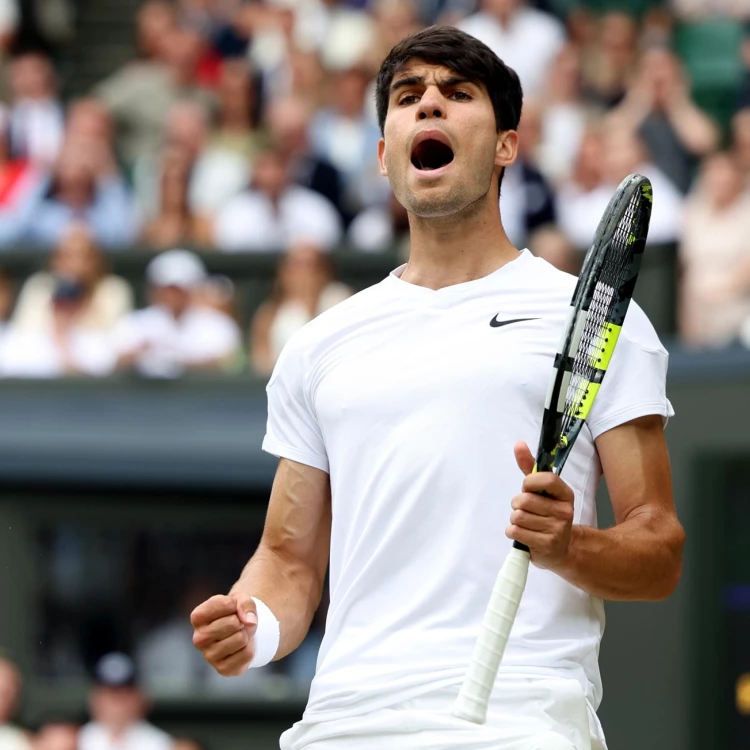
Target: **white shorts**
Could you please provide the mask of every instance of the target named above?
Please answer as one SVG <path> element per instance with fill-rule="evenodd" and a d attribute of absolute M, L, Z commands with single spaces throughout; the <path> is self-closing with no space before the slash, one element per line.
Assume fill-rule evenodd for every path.
<path fill-rule="evenodd" d="M 390 707 L 351 717 L 319 722 L 303 719 L 281 735 L 280 750 L 475 750 L 606 750 L 599 723 L 578 682 L 572 679 L 514 675 L 497 684 L 485 725 L 478 725 L 453 717 L 451 713 L 459 686 L 443 689 L 400 702 Z"/>

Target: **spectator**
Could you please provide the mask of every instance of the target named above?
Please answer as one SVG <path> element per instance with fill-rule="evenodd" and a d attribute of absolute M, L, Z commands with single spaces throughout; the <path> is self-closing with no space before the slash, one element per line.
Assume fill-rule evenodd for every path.
<path fill-rule="evenodd" d="M 541 92 L 545 76 L 552 62 L 565 44 L 565 29 L 559 21 L 550 14 L 527 6 L 526 0 L 481 0 L 480 11 L 458 23 L 458 27 L 484 42 L 508 65 L 518 73 L 526 97 L 533 97 Z"/>
<path fill-rule="evenodd" d="M 687 80 L 675 54 L 664 48 L 654 47 L 643 54 L 634 80 L 621 104 L 613 114 L 623 125 L 637 130 L 660 170 L 684 193 L 688 190 L 699 159 L 714 150 L 718 144 L 719 132 L 716 124 L 691 99 Z"/>
<path fill-rule="evenodd" d="M 164 33 L 158 44 L 160 59 L 124 68 L 97 87 L 96 92 L 112 114 L 118 127 L 120 150 L 127 164 L 133 164 L 142 154 L 157 154 L 161 145 L 167 118 L 174 105 L 182 101 L 191 101 L 197 104 L 208 114 L 214 109 L 214 98 L 210 91 L 199 85 L 196 79 L 198 62 L 202 51 L 202 40 L 195 33 L 179 30 L 171 30 Z"/>
<path fill-rule="evenodd" d="M 20 672 L 14 664 L 6 659 L 0 657 L 0 749 L 5 750 L 32 750 L 28 734 L 10 723 L 16 711 L 19 701 L 22 682 Z"/>
<path fill-rule="evenodd" d="M 196 304 L 218 311 L 236 320 L 238 316 L 235 306 L 235 287 L 234 283 L 228 276 L 222 275 L 213 275 L 206 278 L 205 282 L 200 286 L 196 293 Z"/>
<path fill-rule="evenodd" d="M 400 257 L 407 261 L 409 254 L 409 221 L 407 211 L 398 202 L 392 193 L 385 206 L 374 206 L 361 212 L 354 218 L 347 231 L 347 239 L 352 248 L 358 251 L 368 253 L 375 253 L 384 252 L 395 249 Z"/>
<path fill-rule="evenodd" d="M 67 228 L 56 250 L 52 253 L 49 264 L 51 270 L 36 273 L 27 280 L 22 289 L 13 319 L 13 325 L 17 330 L 50 332 L 53 321 L 55 298 L 62 286 L 73 294 L 77 293 L 81 300 L 77 324 L 86 329 L 108 334 L 122 317 L 132 310 L 133 294 L 129 284 L 122 278 L 107 273 L 105 258 L 85 224 L 74 224 Z"/>
<path fill-rule="evenodd" d="M 320 109 L 314 116 L 310 125 L 310 138 L 313 151 L 334 166 L 343 177 L 345 206 L 349 212 L 354 213 L 364 207 L 382 202 L 391 191 L 387 181 L 380 173 L 376 154 L 380 133 L 376 120 L 370 117 L 366 107 L 366 97 L 370 77 L 362 67 L 339 71 L 331 81 L 331 98 L 329 106 Z"/>
<path fill-rule="evenodd" d="M 192 627 L 190 623 L 190 612 L 213 594 L 210 582 L 197 578 L 190 581 L 181 595 L 172 617 L 147 632 L 139 640 L 135 651 L 137 670 L 144 686 L 153 694 L 168 694 L 197 692 L 204 688 L 212 669 L 192 643 Z"/>
<path fill-rule="evenodd" d="M 12 154 L 17 158 L 27 159 L 42 165 L 51 165 L 55 160 L 61 147 L 64 130 L 64 116 L 62 106 L 58 98 L 56 78 L 51 61 L 40 53 L 25 53 L 16 58 L 11 64 L 10 75 L 11 100 L 10 121 L 10 137 Z"/>
<path fill-rule="evenodd" d="M 259 81 L 246 61 L 234 59 L 224 61 L 218 83 L 218 97 L 219 103 L 218 122 L 211 139 L 211 146 L 228 150 L 237 154 L 250 161 L 268 145 L 268 137 L 259 127 L 261 106 Z"/>
<path fill-rule="evenodd" d="M 584 101 L 581 86 L 581 53 L 571 45 L 567 45 L 558 54 L 548 72 L 543 96 L 536 107 L 532 101 L 524 104 L 523 119 L 534 114 L 532 110 L 539 108 L 539 144 L 534 153 L 536 158 L 531 160 L 547 179 L 556 184 L 570 176 L 586 127 L 594 112 Z"/>
<path fill-rule="evenodd" d="M 635 19 L 626 13 L 618 11 L 607 12 L 600 20 L 598 31 L 591 46 L 584 49 L 582 61 L 583 89 L 585 97 L 592 105 L 607 108 L 617 105 L 625 95 L 626 89 L 636 64 L 638 49 L 638 29 Z"/>
<path fill-rule="evenodd" d="M 680 232 L 682 197 L 677 189 L 652 162 L 642 142 L 635 133 L 624 127 L 607 128 L 603 124 L 589 128 L 584 136 L 580 152 L 575 164 L 572 178 L 561 185 L 557 197 L 557 216 L 561 231 L 570 243 L 579 250 L 585 250 L 591 243 L 599 221 L 619 182 L 629 174 L 637 172 L 651 178 L 655 200 L 650 223 L 649 240 L 652 244 L 667 244 L 676 241 Z"/>
<path fill-rule="evenodd" d="M 45 187 L 45 173 L 43 169 L 25 159 L 12 157 L 10 149 L 9 128 L 9 118 L 7 110 L 0 106 L 0 248 L 11 247 L 21 240 L 43 191 Z"/>
<path fill-rule="evenodd" d="M 272 150 L 260 155 L 256 161 L 251 188 L 233 197 L 218 214 L 213 230 L 213 239 L 218 249 L 233 252 L 262 252 L 277 251 L 291 243 L 308 242 L 330 249 L 341 240 L 341 222 L 334 206 L 318 193 L 291 183 L 290 164 L 278 150 Z"/>
<path fill-rule="evenodd" d="M 240 350 L 241 335 L 236 324 L 229 316 L 195 302 L 195 291 L 205 282 L 206 274 L 203 264 L 195 254 L 184 250 L 170 250 L 156 257 L 147 267 L 147 278 L 150 288 L 151 306 L 133 313 L 122 321 L 116 332 L 115 339 L 119 355 L 118 368 L 134 368 L 143 375 L 151 377 L 176 377 L 189 370 L 223 371 L 235 362 Z"/>
<path fill-rule="evenodd" d="M 176 13 L 174 5 L 170 0 L 147 0 L 139 8 L 136 17 L 136 59 L 127 65 L 126 69 L 137 63 L 160 63 L 164 58 L 163 43 L 166 36 L 176 28 Z"/>
<path fill-rule="evenodd" d="M 0 268 L 0 350 L 8 329 L 15 298 L 13 283 L 5 271 Z"/>
<path fill-rule="evenodd" d="M 68 107 L 65 134 L 67 140 L 94 144 L 107 150 L 114 161 L 115 157 L 115 151 L 113 123 L 108 111 L 100 101 L 94 98 L 80 98 L 72 101 Z"/>
<path fill-rule="evenodd" d="M 326 253 L 312 245 L 299 243 L 291 246 L 288 252 L 280 259 L 272 295 L 256 312 L 252 320 L 250 346 L 252 367 L 260 375 L 270 375 L 282 348 L 295 332 L 312 319 L 350 296 L 353 292 L 340 282 L 335 281 L 330 260 Z"/>
<path fill-rule="evenodd" d="M 731 122 L 732 153 L 735 160 L 743 175 L 746 185 L 750 188 L 750 105 L 736 112 Z"/>
<path fill-rule="evenodd" d="M 114 352 L 110 340 L 114 326 L 132 307 L 132 293 L 125 280 L 105 274 L 102 256 L 85 226 L 72 226 L 66 233 L 50 261 L 50 271 L 34 274 L 22 288 L 9 332 L 5 340 L 2 373 L 5 377 L 54 377 L 79 374 L 100 376 L 108 374 L 114 366 Z"/>
<path fill-rule="evenodd" d="M 392 48 L 402 39 L 421 28 L 417 4 L 411 0 L 376 0 L 373 4 L 373 14 L 377 25 L 375 38 L 372 48 L 372 52 L 367 56 L 376 70 Z"/>
<path fill-rule="evenodd" d="M 32 746 L 34 750 L 78 750 L 79 729 L 74 723 L 61 722 L 47 723 L 39 730 L 34 738 Z"/>
<path fill-rule="evenodd" d="M 698 184 L 688 199 L 680 258 L 683 269 L 680 300 L 680 331 L 684 342 L 694 346 L 722 346 L 736 338 L 743 320 L 750 318 L 750 191 L 734 158 L 728 153 L 718 153 L 705 161 Z"/>
<path fill-rule="evenodd" d="M 269 106 L 267 114 L 268 129 L 273 135 L 274 145 L 289 166 L 291 180 L 296 184 L 314 191 L 325 197 L 336 207 L 345 223 L 351 218 L 343 203 L 343 190 L 341 174 L 329 161 L 313 153 L 310 147 L 308 133 L 308 124 L 312 116 L 312 110 L 303 98 L 291 96 L 274 100 Z"/>
<path fill-rule="evenodd" d="M 515 163 L 505 171 L 500 199 L 500 207 L 504 229 L 513 243 L 520 247 L 526 244 L 529 233 L 540 227 L 555 222 L 554 196 L 545 178 L 534 165 L 534 145 L 538 140 L 539 123 L 537 110 L 531 108 L 524 110 L 518 129 L 519 136 L 518 157 Z"/>
<path fill-rule="evenodd" d="M 189 242 L 208 244 L 210 222 L 221 208 L 248 184 L 250 173 L 247 159 L 227 149 L 209 147 L 208 121 L 204 110 L 194 102 L 185 101 L 175 104 L 169 113 L 166 123 L 165 146 L 159 155 L 145 154 L 136 162 L 133 179 L 141 213 L 150 219 L 163 218 L 165 213 L 174 214 L 177 195 L 175 179 L 180 177 L 179 171 L 187 169 L 183 177 L 187 179 L 184 212 L 190 217 Z M 165 196 L 164 189 L 174 189 L 173 195 Z M 166 197 L 172 205 L 166 207 L 161 204 Z M 163 234 L 159 246 L 163 246 L 166 239 Z M 171 174 L 165 175 L 166 168 L 174 170 Z M 188 162 L 180 167 L 176 161 Z"/>
<path fill-rule="evenodd" d="M 138 222 L 130 194 L 107 147 L 92 142 L 80 141 L 67 141 L 48 180 L 46 193 L 34 208 L 33 221 L 29 222 L 23 238 L 32 243 L 48 247 L 55 245 L 72 222 L 80 220 L 89 226 L 97 242 L 105 247 L 114 249 L 126 246 L 135 239 Z"/>
<path fill-rule="evenodd" d="M 100 659 L 95 669 L 95 685 L 89 695 L 89 708 L 92 720 L 81 729 L 78 750 L 172 750 L 173 739 L 167 734 L 146 721 L 148 701 L 137 685 L 135 668 L 131 659 L 123 653 L 110 653 Z"/>
<path fill-rule="evenodd" d="M 7 101 L 8 97 L 8 81 L 9 55 L 17 35 L 20 18 L 19 0 L 0 0 L 0 100 Z"/>
<path fill-rule="evenodd" d="M 581 260 L 580 255 L 560 231 L 556 227 L 548 226 L 536 230 L 529 238 L 529 249 L 536 256 L 545 260 L 560 270 L 576 275 L 580 272 Z"/>
<path fill-rule="evenodd" d="M 303 99 L 314 111 L 324 103 L 326 83 L 327 79 L 318 54 L 314 51 L 296 48 L 291 50 L 288 56 L 284 84 L 278 94 Z M 268 96 L 273 96 L 276 92 L 270 88 Z"/>
<path fill-rule="evenodd" d="M 136 18 L 136 58 L 119 69 L 97 87 L 95 91 L 97 97 L 103 102 L 114 118 L 118 133 L 118 151 L 127 164 L 131 164 L 138 155 L 146 151 L 156 151 L 159 145 L 166 112 L 171 103 L 165 101 L 165 97 L 173 93 L 166 64 L 165 43 L 176 28 L 175 9 L 169 0 L 148 0 L 139 8 Z"/>
<path fill-rule="evenodd" d="M 158 193 L 154 208 L 157 213 L 148 221 L 143 230 L 142 239 L 149 247 L 156 249 L 164 249 L 182 244 L 193 245 L 206 245 L 210 234 L 210 224 L 204 219 L 195 215 L 190 206 L 189 193 L 192 161 L 188 152 L 176 144 L 164 148 L 160 161 L 160 181 Z"/>

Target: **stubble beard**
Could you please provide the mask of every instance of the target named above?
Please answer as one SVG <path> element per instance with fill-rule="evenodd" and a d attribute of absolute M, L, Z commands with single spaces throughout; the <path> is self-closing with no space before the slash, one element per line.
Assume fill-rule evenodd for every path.
<path fill-rule="evenodd" d="M 491 160 L 489 169 L 466 181 L 461 181 L 445 189 L 425 189 L 418 192 L 414 191 L 407 181 L 406 175 L 396 183 L 391 184 L 396 198 L 412 217 L 419 219 L 450 219 L 452 222 L 475 214 L 483 209 L 494 178 Z"/>

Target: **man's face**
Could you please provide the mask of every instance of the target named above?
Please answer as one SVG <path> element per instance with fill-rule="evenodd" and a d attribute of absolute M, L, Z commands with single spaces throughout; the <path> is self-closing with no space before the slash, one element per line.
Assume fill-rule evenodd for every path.
<path fill-rule="evenodd" d="M 414 59 L 394 75 L 389 96 L 389 106 L 379 150 L 381 172 L 388 177 L 397 200 L 413 215 L 421 217 L 445 217 L 469 210 L 489 196 L 497 198 L 496 187 L 500 169 L 515 161 L 517 141 L 515 131 L 497 132 L 494 110 L 487 92 L 481 85 L 467 81 L 448 68 Z"/>

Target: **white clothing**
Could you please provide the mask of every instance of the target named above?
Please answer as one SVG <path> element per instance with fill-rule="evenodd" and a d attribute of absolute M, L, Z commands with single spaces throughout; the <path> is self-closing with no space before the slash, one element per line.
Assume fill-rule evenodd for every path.
<path fill-rule="evenodd" d="M 196 366 L 232 356 L 241 346 L 241 333 L 235 321 L 219 311 L 197 306 L 190 307 L 178 320 L 165 308 L 152 306 L 128 315 L 115 329 L 116 349 L 121 356 L 143 349 L 136 361 L 136 368 L 145 375 L 153 377 L 176 377 L 187 367 Z"/>
<path fill-rule="evenodd" d="M 606 750 L 606 745 L 589 735 L 589 708 L 579 684 L 571 679 L 541 677 L 533 675 L 517 675 L 509 678 L 494 692 L 485 725 L 476 725 L 451 716 L 459 687 L 445 688 L 409 699 L 365 715 L 315 724 L 303 720 L 282 735 L 280 745 L 282 750 L 405 750 L 521 750 Z"/>
<path fill-rule="evenodd" d="M 173 743 L 172 737 L 144 720 L 132 725 L 124 734 L 118 742 L 113 742 L 109 730 L 100 724 L 93 722 L 89 723 L 82 727 L 79 737 L 79 750 L 171 750 Z"/>
<path fill-rule="evenodd" d="M 522 7 L 514 13 L 506 28 L 492 15 L 485 12 L 478 12 L 460 21 L 457 27 L 483 42 L 507 65 L 514 69 L 519 76 L 525 97 L 529 97 L 540 93 L 550 65 L 564 45 L 566 38 L 565 28 L 555 17 L 545 12 L 529 7 Z"/>
<path fill-rule="evenodd" d="M 559 228 L 570 242 L 578 249 L 588 249 L 593 239 L 599 222 L 610 200 L 618 186 L 606 183 L 586 193 L 573 183 L 561 185 L 557 193 L 557 212 Z M 654 198 L 648 236 L 648 242 L 655 245 L 662 244 L 671 244 L 677 241 L 681 235 L 683 207 L 684 199 L 672 182 L 656 167 L 650 164 L 645 164 L 633 170 L 651 179 Z"/>
<path fill-rule="evenodd" d="M 61 105 L 55 99 L 44 99 L 36 100 L 27 99 L 20 100 L 11 107 L 10 120 L 10 133 L 14 149 L 20 150 L 30 161 L 47 165 L 52 164 L 59 154 L 64 134 L 64 115 Z"/>
<path fill-rule="evenodd" d="M 512 497 L 519 492 L 523 477 L 514 460 L 513 443 L 523 439 L 536 450 L 549 379 L 576 280 L 525 250 L 517 258 L 483 278 L 434 291 L 399 279 L 403 266 L 382 282 L 351 297 L 309 323 L 286 345 L 267 387 L 269 406 L 264 451 L 330 472 L 333 511 L 330 559 L 330 600 L 325 633 L 304 719 L 308 722 L 327 722 L 362 715 L 462 682 L 496 575 L 511 546 L 505 535 Z M 601 734 L 594 713 L 602 697 L 597 655 L 604 625 L 603 603 L 550 572 L 532 566 L 497 684 L 519 673 L 576 680 L 591 706 L 592 735 Z M 565 467 L 564 479 L 575 493 L 575 523 L 596 526 L 595 494 L 602 471 L 593 440 L 604 431 L 643 415 L 673 413 L 664 391 L 668 356 L 642 310 L 633 303 L 597 401 Z M 496 314 L 502 320 L 534 318 L 498 328 L 489 326 Z"/>
<path fill-rule="evenodd" d="M 54 378 L 66 375 L 65 362 L 58 344 L 52 332 L 43 330 L 22 330 L 10 327 L 3 338 L 0 350 L 0 377 L 17 378 Z M 74 366 L 81 374 L 91 376 L 105 376 L 111 373 L 115 364 L 115 354 L 108 332 L 87 329 L 77 326 L 68 335 L 68 349 Z"/>
<path fill-rule="evenodd" d="M 5 724 L 0 726 L 0 750 L 31 750 L 32 746 L 26 734 L 21 730 L 13 726 Z"/>
<path fill-rule="evenodd" d="M 730 206 L 718 211 L 699 190 L 688 203 L 685 211 L 683 238 L 680 248 L 680 258 L 683 271 L 681 289 L 681 322 L 684 334 L 692 345 L 709 346 L 726 346 L 737 336 L 744 321 L 750 317 L 750 290 L 738 288 L 736 281 L 750 255 L 750 191 L 743 194 Z"/>
<path fill-rule="evenodd" d="M 20 12 L 18 0 L 0 0 L 0 34 L 9 34 L 16 30 L 19 20 Z"/>
<path fill-rule="evenodd" d="M 248 251 L 252 252 L 277 251 L 295 242 L 308 242 L 329 248 L 340 242 L 342 231 L 340 218 L 334 206 L 322 195 L 301 186 L 291 186 L 285 190 L 276 207 L 265 194 L 258 191 L 246 191 L 229 200 L 217 216 L 214 229 L 214 242 L 220 250 L 235 252 Z"/>

